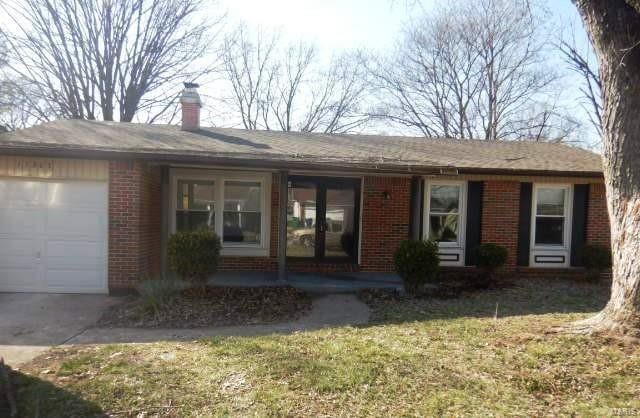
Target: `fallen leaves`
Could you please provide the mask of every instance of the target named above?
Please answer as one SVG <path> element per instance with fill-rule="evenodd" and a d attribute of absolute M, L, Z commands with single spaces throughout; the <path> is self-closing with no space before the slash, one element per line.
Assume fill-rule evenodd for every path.
<path fill-rule="evenodd" d="M 311 298 L 305 293 L 290 287 L 238 288 L 221 287 L 208 287 L 204 293 L 184 292 L 156 312 L 143 309 L 138 299 L 132 299 L 113 307 L 100 319 L 98 326 L 109 327 L 170 328 L 190 328 L 271 323 L 290 321 L 298 318 L 311 309 Z"/>

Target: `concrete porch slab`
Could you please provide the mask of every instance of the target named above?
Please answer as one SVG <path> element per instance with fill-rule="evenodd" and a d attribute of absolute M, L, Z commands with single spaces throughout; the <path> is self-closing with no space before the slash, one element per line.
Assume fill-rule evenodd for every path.
<path fill-rule="evenodd" d="M 246 287 L 291 286 L 298 289 L 313 293 L 349 293 L 364 289 L 386 289 L 398 291 L 403 291 L 403 286 L 400 277 L 393 273 L 372 273 L 364 272 L 325 274 L 317 273 L 288 273 L 286 282 L 278 281 L 277 273 L 257 272 L 219 272 L 208 281 L 213 286 Z"/>

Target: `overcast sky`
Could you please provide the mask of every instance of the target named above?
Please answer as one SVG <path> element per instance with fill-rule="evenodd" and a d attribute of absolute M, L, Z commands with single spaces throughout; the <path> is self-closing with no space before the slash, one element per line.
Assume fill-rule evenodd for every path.
<path fill-rule="evenodd" d="M 413 18 L 428 11 L 437 4 L 437 0 L 208 0 L 204 2 L 207 15 L 218 17 L 226 11 L 225 30 L 232 30 L 240 23 L 245 23 L 250 28 L 260 28 L 266 31 L 277 30 L 280 34 L 281 40 L 294 42 L 300 40 L 312 42 L 316 45 L 321 56 L 328 57 L 348 50 L 365 49 L 371 52 L 383 53 L 391 49 L 400 36 L 404 25 Z M 564 29 L 567 34 L 571 33 L 570 27 L 575 27 L 579 44 L 587 46 L 586 36 L 577 12 L 570 0 L 533 0 L 542 2 L 550 12 L 553 26 Z M 579 79 L 565 70 L 564 87 L 561 99 L 564 105 L 575 109 L 574 114 L 588 124 L 586 115 L 580 104 Z M 220 93 L 221 84 L 209 81 L 201 89 L 204 97 L 214 97 Z M 558 53 L 549 57 L 555 68 L 567 68 Z M 586 143 L 598 142 L 591 130 L 585 130 Z M 0 16 L 0 25 L 13 26 L 12 22 L 5 16 Z M 10 4 L 20 0 L 0 0 L 1 3 Z M 215 123 L 219 124 L 221 120 L 217 117 Z M 215 106 L 210 100 L 208 106 Z"/>
<path fill-rule="evenodd" d="M 220 0 L 221 7 L 227 10 L 230 18 L 236 21 L 241 21 L 267 28 L 276 28 L 281 30 L 283 34 L 292 39 L 303 39 L 316 42 L 323 50 L 336 50 L 348 48 L 378 48 L 382 49 L 390 47 L 407 20 L 424 9 L 429 10 L 437 2 L 433 0 L 414 1 L 408 0 Z M 559 21 L 578 22 L 579 16 L 570 0 L 542 0 Z"/>
<path fill-rule="evenodd" d="M 437 0 L 240 0 L 218 0 L 221 9 L 228 13 L 228 26 L 232 27 L 239 22 L 244 22 L 250 27 L 259 27 L 266 30 L 279 30 L 284 40 L 303 40 L 313 42 L 317 45 L 321 54 L 327 56 L 342 51 L 362 48 L 382 52 L 391 49 L 401 33 L 404 24 L 412 18 L 432 8 L 437 4 Z M 540 0 L 549 11 L 550 18 L 555 20 L 552 25 L 568 35 L 575 29 L 577 40 L 580 45 L 587 46 L 587 40 L 578 12 L 570 0 Z M 566 105 L 575 109 L 575 115 L 585 121 L 585 136 L 589 137 L 584 141 L 590 144 L 599 142 L 588 124 L 587 117 L 580 104 L 579 79 L 567 71 L 564 80 L 565 88 L 561 99 Z M 548 58 L 552 62 L 557 63 L 557 67 L 566 67 L 559 54 Z"/>

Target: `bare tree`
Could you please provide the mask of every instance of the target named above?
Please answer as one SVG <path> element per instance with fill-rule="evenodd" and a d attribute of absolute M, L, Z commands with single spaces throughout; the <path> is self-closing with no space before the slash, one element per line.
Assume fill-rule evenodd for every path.
<path fill-rule="evenodd" d="M 265 123 L 268 127 L 269 111 L 277 121 L 279 129 L 283 131 L 290 131 L 294 129 L 293 125 L 295 116 L 296 101 L 305 85 L 309 70 L 317 54 L 316 48 L 312 45 L 308 45 L 300 42 L 298 45 L 289 47 L 285 54 L 282 64 L 276 64 L 275 83 L 271 85 L 273 92 L 269 94 L 268 101 L 265 105 L 266 112 L 264 117 Z"/>
<path fill-rule="evenodd" d="M 544 54 L 548 44 L 541 17 L 542 10 L 533 3 L 514 0 L 465 0 L 440 7 L 411 24 L 393 56 L 370 65 L 383 105 L 374 112 L 375 116 L 417 129 L 426 137 L 480 138 L 491 140 L 518 138 L 530 131 L 532 126 L 543 128 L 536 137 L 557 138 L 554 133 L 562 125 L 567 126 L 549 96 L 550 88 L 557 78 L 552 70 L 544 66 Z"/>
<path fill-rule="evenodd" d="M 225 78 L 231 85 L 233 93 L 232 98 L 228 101 L 240 117 L 244 129 L 258 129 L 264 121 L 265 128 L 269 129 L 268 120 L 269 106 L 272 99 L 272 86 L 278 69 L 273 56 L 279 37 L 275 34 L 268 35 L 261 31 L 257 31 L 255 39 L 251 39 L 245 26 L 243 25 L 225 39 L 222 56 L 224 68 L 223 72 Z"/>
<path fill-rule="evenodd" d="M 640 107 L 640 0 L 573 0 L 582 15 L 583 20 L 597 53 L 603 93 L 603 161 L 608 210 L 611 222 L 611 229 L 613 260 L 613 277 L 611 297 L 605 308 L 597 315 L 572 327 L 572 331 L 613 333 L 640 337 L 640 163 L 640 119 L 637 114 Z"/>
<path fill-rule="evenodd" d="M 50 116 L 54 114 L 53 110 L 44 103 L 34 103 L 37 93 L 32 85 L 27 81 L 20 79 L 5 79 L 0 84 L 0 126 L 9 131 L 28 127 L 34 124 L 50 120 Z"/>
<path fill-rule="evenodd" d="M 582 86 L 580 90 L 583 97 L 587 103 L 586 110 L 592 125 L 601 138 L 603 133 L 602 124 L 602 88 L 601 81 L 597 67 L 597 62 L 594 62 L 594 57 L 591 44 L 586 50 L 580 49 L 575 38 L 575 32 L 570 40 L 560 40 L 558 47 L 562 54 L 570 69 L 582 78 Z"/>
<path fill-rule="evenodd" d="M 90 0 L 24 0 L 10 5 L 5 2 L 3 9 L 20 29 L 14 33 L 3 30 L 1 34 L 9 47 L 9 66 L 20 78 L 29 82 L 37 95 L 32 101 L 52 104 L 57 117 L 114 120 L 117 114 L 120 121 L 132 121 L 137 112 L 167 111 L 165 103 L 176 94 L 168 86 L 179 87 L 177 82 L 198 77 L 203 70 L 196 70 L 193 64 L 208 49 L 210 32 L 221 20 L 206 21 L 197 18 L 203 4 L 200 0 L 128 0 L 112 1 Z"/>
<path fill-rule="evenodd" d="M 312 83 L 308 93 L 310 97 L 299 126 L 299 130 L 306 132 L 339 133 L 346 133 L 351 132 L 365 125 L 369 120 L 369 115 L 364 109 L 363 101 L 367 95 L 369 86 L 366 72 L 360 54 L 354 53 L 347 53 L 333 59 L 326 69 L 322 70 Z"/>
<path fill-rule="evenodd" d="M 347 54 L 334 58 L 325 66 L 321 65 L 315 45 L 300 43 L 283 47 L 278 36 L 260 31 L 252 34 L 242 25 L 238 30 L 228 37 L 224 43 L 223 56 L 224 67 L 223 76 L 230 86 L 231 97 L 224 101 L 231 107 L 245 129 L 257 129 L 335 133 L 349 132 L 363 125 L 368 118 L 361 105 L 367 86 L 366 75 L 357 54 Z"/>

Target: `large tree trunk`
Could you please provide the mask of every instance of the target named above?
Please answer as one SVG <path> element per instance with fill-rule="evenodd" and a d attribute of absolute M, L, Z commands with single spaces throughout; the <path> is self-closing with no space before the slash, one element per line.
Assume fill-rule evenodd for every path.
<path fill-rule="evenodd" d="M 603 87 L 603 158 L 608 210 L 610 215 L 613 258 L 613 278 L 611 299 L 602 312 L 576 327 L 591 332 L 611 332 L 617 334 L 640 336 L 640 0 L 573 0 L 578 8 L 597 51 Z"/>

